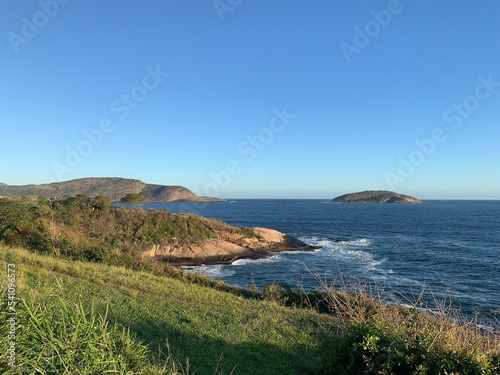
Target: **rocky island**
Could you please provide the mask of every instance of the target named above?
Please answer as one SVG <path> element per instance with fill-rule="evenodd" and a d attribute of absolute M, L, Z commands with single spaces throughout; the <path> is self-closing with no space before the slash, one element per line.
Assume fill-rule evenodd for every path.
<path fill-rule="evenodd" d="M 406 195 L 396 193 L 391 191 L 377 190 L 373 190 L 347 194 L 336 197 L 330 202 L 339 203 L 413 203 L 422 203 L 422 201 L 416 198 Z"/>

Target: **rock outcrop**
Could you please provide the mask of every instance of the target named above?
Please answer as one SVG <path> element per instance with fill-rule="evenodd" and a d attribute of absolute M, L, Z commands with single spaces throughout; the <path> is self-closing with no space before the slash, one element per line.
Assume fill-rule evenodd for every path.
<path fill-rule="evenodd" d="M 253 228 L 256 237 L 245 237 L 229 234 L 231 233 L 220 233 L 219 238 L 203 240 L 186 245 L 181 245 L 176 239 L 172 239 L 168 245 L 146 244 L 142 244 L 139 250 L 143 257 L 153 258 L 158 261 L 166 262 L 178 265 L 223 264 L 229 264 L 238 259 L 258 259 L 271 256 L 273 252 L 288 251 L 311 251 L 319 247 L 311 246 L 298 239 L 275 230 L 264 228 Z"/>

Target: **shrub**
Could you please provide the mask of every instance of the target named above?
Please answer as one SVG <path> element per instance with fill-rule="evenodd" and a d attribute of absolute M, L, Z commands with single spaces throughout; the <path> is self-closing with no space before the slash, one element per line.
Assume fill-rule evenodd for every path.
<path fill-rule="evenodd" d="M 474 322 L 459 323 L 457 317 L 449 314 L 457 314 L 456 309 L 452 309 L 445 303 L 441 304 L 441 314 L 435 316 L 417 309 L 417 305 L 411 308 L 387 304 L 377 293 L 375 297 L 358 282 L 345 279 L 340 290 L 324 284 L 326 304 L 331 313 L 338 317 L 341 330 L 331 341 L 330 363 L 333 373 L 348 374 L 498 374 L 500 370 L 498 363 L 498 356 L 500 351 L 498 335 L 482 332 Z M 354 288 L 356 293 L 350 292 Z"/>

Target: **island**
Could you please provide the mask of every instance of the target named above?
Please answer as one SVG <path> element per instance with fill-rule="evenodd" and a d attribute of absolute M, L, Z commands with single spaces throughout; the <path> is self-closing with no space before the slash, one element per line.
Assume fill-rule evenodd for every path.
<path fill-rule="evenodd" d="M 413 204 L 418 203 L 422 203 L 422 201 L 416 198 L 410 196 L 397 193 L 391 191 L 379 190 L 373 190 L 367 191 L 347 194 L 339 196 L 331 200 L 331 202 L 336 203 L 409 203 Z"/>
<path fill-rule="evenodd" d="M 36 185 L 32 184 L 28 185 L 7 185 L 0 182 L 0 196 L 13 197 L 21 197 L 25 196 L 50 198 L 59 199 L 79 194 L 83 194 L 90 197 L 101 196 L 109 197 L 112 201 L 117 202 L 124 196 L 128 194 L 141 194 L 144 198 L 144 202 L 224 202 L 227 200 L 218 198 L 198 196 L 183 186 L 170 186 L 145 183 L 137 179 L 133 179 L 104 177 L 105 178 L 84 178 L 67 181 Z"/>

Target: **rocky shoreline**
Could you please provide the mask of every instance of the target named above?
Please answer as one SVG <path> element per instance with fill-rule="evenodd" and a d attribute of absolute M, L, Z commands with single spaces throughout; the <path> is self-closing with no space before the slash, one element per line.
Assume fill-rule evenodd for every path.
<path fill-rule="evenodd" d="M 314 251 L 320 247 L 309 245 L 302 241 L 296 238 L 272 229 L 256 227 L 252 229 L 256 236 L 252 238 L 231 236 L 227 234 L 222 238 L 207 239 L 186 245 L 179 245 L 174 239 L 167 245 L 147 244 L 143 244 L 140 249 L 142 256 L 153 259 L 157 261 L 179 266 L 188 266 L 222 264 L 230 264 L 239 259 L 259 259 L 271 256 L 273 253 L 285 251 Z"/>

